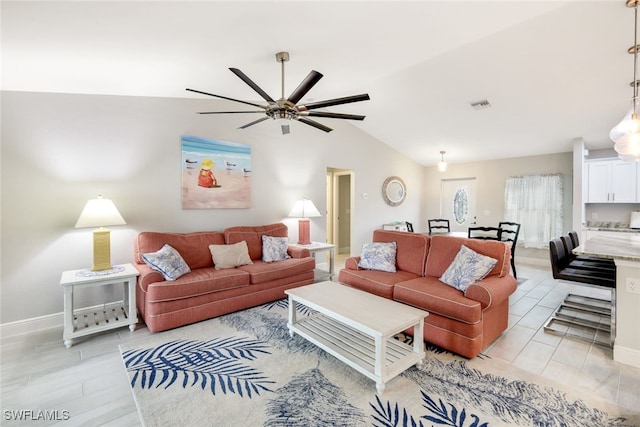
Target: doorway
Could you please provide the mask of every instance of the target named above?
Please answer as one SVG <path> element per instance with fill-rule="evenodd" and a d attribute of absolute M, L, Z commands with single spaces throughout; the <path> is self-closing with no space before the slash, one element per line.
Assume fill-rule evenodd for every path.
<path fill-rule="evenodd" d="M 461 179 L 443 179 L 441 182 L 441 216 L 445 219 L 449 219 L 451 232 L 466 232 L 469 227 L 476 224 L 476 178 L 463 178 Z"/>
<path fill-rule="evenodd" d="M 349 255 L 351 243 L 351 226 L 353 207 L 353 171 L 328 167 L 327 170 L 327 242 L 334 244 L 336 249 L 336 254 L 342 254 Z"/>

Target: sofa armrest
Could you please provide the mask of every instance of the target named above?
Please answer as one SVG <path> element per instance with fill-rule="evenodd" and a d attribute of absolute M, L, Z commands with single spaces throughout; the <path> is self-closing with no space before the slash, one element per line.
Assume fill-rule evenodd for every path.
<path fill-rule="evenodd" d="M 153 269 L 146 264 L 139 264 L 135 263 L 134 266 L 140 273 L 137 279 L 137 283 L 145 292 L 149 284 L 165 281 L 161 273 Z"/>
<path fill-rule="evenodd" d="M 354 257 L 350 257 L 345 260 L 345 269 L 355 270 L 359 270 L 361 269 L 357 266 L 360 260 L 360 256 L 356 256 Z"/>
<path fill-rule="evenodd" d="M 517 283 L 514 277 L 510 275 L 502 277 L 489 277 L 474 283 L 467 288 L 465 295 L 468 298 L 480 302 L 483 310 L 490 307 L 493 304 L 498 304 L 509 298 L 509 296 L 517 289 Z"/>
<path fill-rule="evenodd" d="M 293 258 L 303 258 L 310 257 L 311 253 L 308 248 L 303 248 L 289 245 L 287 251 L 289 255 Z"/>

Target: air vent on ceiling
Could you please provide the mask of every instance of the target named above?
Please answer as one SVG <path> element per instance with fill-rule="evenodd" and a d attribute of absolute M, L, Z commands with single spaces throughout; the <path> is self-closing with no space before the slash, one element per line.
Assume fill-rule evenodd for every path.
<path fill-rule="evenodd" d="M 488 100 L 484 99 L 486 100 L 483 100 L 475 102 L 471 102 L 470 105 L 476 110 L 484 109 L 492 107 Z"/>

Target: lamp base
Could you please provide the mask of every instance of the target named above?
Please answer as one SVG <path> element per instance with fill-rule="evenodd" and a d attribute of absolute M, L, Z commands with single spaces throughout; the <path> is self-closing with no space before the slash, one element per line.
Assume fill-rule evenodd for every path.
<path fill-rule="evenodd" d="M 109 270 L 113 268 L 110 262 L 110 230 L 103 227 L 93 231 L 93 265 L 91 269 L 93 271 L 98 271 Z"/>
<path fill-rule="evenodd" d="M 299 223 L 298 244 L 303 245 L 311 245 L 310 234 L 310 220 L 307 218 L 300 218 Z"/>

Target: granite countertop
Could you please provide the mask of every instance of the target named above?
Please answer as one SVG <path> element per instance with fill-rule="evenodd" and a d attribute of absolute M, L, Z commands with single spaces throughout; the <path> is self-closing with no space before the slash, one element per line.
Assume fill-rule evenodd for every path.
<path fill-rule="evenodd" d="M 616 236 L 598 236 L 590 239 L 573 250 L 574 253 L 584 255 L 613 259 L 619 259 L 640 262 L 640 237 L 625 235 L 621 233 L 620 237 Z"/>
<path fill-rule="evenodd" d="M 640 229 L 634 229 L 630 228 L 628 224 L 620 222 L 587 222 L 585 229 L 589 230 L 600 231 L 624 232 L 629 233 L 640 233 Z"/>

